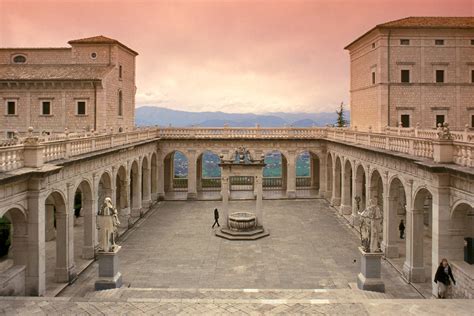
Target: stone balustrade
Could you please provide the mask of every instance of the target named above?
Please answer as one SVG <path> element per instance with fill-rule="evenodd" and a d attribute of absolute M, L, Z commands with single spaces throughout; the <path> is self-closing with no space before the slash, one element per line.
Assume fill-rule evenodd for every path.
<path fill-rule="evenodd" d="M 474 166 L 474 133 L 468 130 L 451 132 L 448 140 L 440 140 L 440 129 L 424 130 L 416 128 L 387 127 L 384 133 L 375 133 L 370 131 L 358 131 L 354 128 L 315 127 L 305 128 L 288 127 L 274 128 L 263 128 L 258 126 L 253 128 L 237 128 L 231 127 L 211 128 L 191 127 L 187 128 L 175 127 L 161 127 L 139 128 L 121 133 L 112 134 L 92 132 L 55 134 L 51 135 L 34 136 L 30 135 L 24 138 L 12 140 L 5 140 L 0 142 L 0 172 L 11 171 L 25 166 L 32 167 L 37 167 L 43 163 L 74 157 L 97 151 L 158 138 L 163 139 L 304 139 L 323 139 L 357 145 L 365 147 L 396 152 L 427 159 L 432 159 L 437 162 L 450 162 L 463 166 L 470 167 Z M 37 146 L 43 159 L 39 165 L 24 163 L 25 146 L 28 146 L 30 152 Z M 442 159 L 438 157 L 440 151 L 434 149 L 441 141 L 450 151 L 449 155 L 444 154 Z M 32 138 L 36 139 L 33 143 L 25 144 Z"/>

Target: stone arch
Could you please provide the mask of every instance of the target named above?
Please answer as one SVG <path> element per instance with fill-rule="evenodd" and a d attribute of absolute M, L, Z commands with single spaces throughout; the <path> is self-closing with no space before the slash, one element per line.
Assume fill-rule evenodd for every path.
<path fill-rule="evenodd" d="M 355 168 L 356 168 L 355 175 L 356 179 L 355 180 L 355 188 L 354 201 L 356 209 L 357 212 L 361 211 L 365 209 L 367 205 L 367 197 L 366 186 L 367 188 L 366 170 L 365 168 L 362 164 L 358 163 Z"/>
<path fill-rule="evenodd" d="M 449 230 L 450 234 L 450 243 L 451 247 L 450 256 L 450 260 L 459 261 L 470 260 L 474 260 L 472 250 L 474 239 L 474 206 L 470 203 L 464 200 L 460 200 L 455 203 L 451 209 L 450 216 Z M 467 248 L 466 259 L 465 256 L 465 243 Z M 472 264 L 472 261 L 467 263 Z"/>
<path fill-rule="evenodd" d="M 395 175 L 390 178 L 388 188 L 388 206 L 384 210 L 384 231 L 382 247 L 387 258 L 395 258 L 401 256 L 405 256 L 405 235 L 402 236 L 399 230 L 399 226 L 402 220 L 405 228 L 407 224 L 406 214 L 407 202 L 406 190 L 402 180 L 398 175 Z"/>
<path fill-rule="evenodd" d="M 99 178 L 97 197 L 97 208 L 94 212 L 98 212 L 98 211 L 102 205 L 106 197 L 110 197 L 114 201 L 114 205 L 116 205 L 116 202 L 113 195 L 114 192 L 111 172 L 107 170 L 106 170 L 104 171 L 103 171 Z"/>
<path fill-rule="evenodd" d="M 152 200 L 157 200 L 158 196 L 158 177 L 161 175 L 158 175 L 158 164 L 157 153 L 153 152 L 150 157 L 151 173 L 151 184 L 150 182 L 151 190 L 151 196 Z"/>
<path fill-rule="evenodd" d="M 266 164 L 263 171 L 263 187 L 266 188 L 276 189 L 274 188 L 286 190 L 287 186 L 288 176 L 288 158 L 287 160 L 288 153 L 281 150 L 275 149 L 264 151 L 264 161 Z"/>
<path fill-rule="evenodd" d="M 377 203 L 383 210 L 383 205 L 384 189 L 382 177 L 381 173 L 376 169 L 372 169 L 370 173 L 369 189 L 370 191 L 369 193 L 370 199 L 377 199 Z"/>
<path fill-rule="evenodd" d="M 207 190 L 220 190 L 221 185 L 220 180 L 221 174 L 221 170 L 218 165 L 220 162 L 220 155 L 214 151 L 206 149 L 201 151 L 197 156 L 196 171 L 196 178 L 197 190 L 200 191 L 204 189 Z"/>
<path fill-rule="evenodd" d="M 131 217 L 137 218 L 140 217 L 142 196 L 141 191 L 141 170 L 139 162 L 140 160 L 136 159 L 131 162 L 130 167 L 129 173 L 130 185 L 130 199 Z"/>
<path fill-rule="evenodd" d="M 350 160 L 346 158 L 343 163 L 344 163 L 342 172 L 343 172 L 342 183 L 341 183 L 344 193 L 342 197 L 341 206 L 341 211 L 345 214 L 350 214 L 352 210 L 353 190 L 352 184 L 353 182 L 352 180 L 353 168 L 352 164 Z"/>
<path fill-rule="evenodd" d="M 304 187 L 313 189 L 318 190 L 320 189 L 321 167 L 321 161 L 320 156 L 316 153 L 310 150 L 301 150 L 296 153 L 296 160 L 295 164 L 296 172 L 296 187 Z"/>
<path fill-rule="evenodd" d="M 13 266 L 27 266 L 28 262 L 28 229 L 27 212 L 21 205 L 14 205 L 0 213 L 0 234 L 4 235 L 3 237 L 9 237 L 10 243 L 0 254 L 0 258 L 6 258 L 4 263 L 1 265 L 5 268 L 0 271 L 1 274 L 9 269 Z M 23 291 L 26 284 L 22 284 L 23 290 L 20 290 L 19 293 L 12 293 L 13 295 L 24 294 Z"/>
<path fill-rule="evenodd" d="M 328 199 L 332 198 L 333 184 L 333 155 L 329 152 L 327 153 L 326 164 L 326 192 Z"/>
<path fill-rule="evenodd" d="M 57 282 L 61 283 L 68 282 L 75 278 L 75 271 L 73 261 L 74 256 L 73 237 L 73 211 L 67 212 L 67 200 L 62 192 L 58 190 L 52 190 L 45 200 L 46 214 L 46 231 L 51 230 L 51 223 L 55 231 L 55 235 L 53 239 L 46 241 L 53 243 L 50 247 L 46 246 L 52 251 L 46 255 L 46 266 L 55 266 L 55 272 L 53 276 L 50 269 L 46 269 L 46 283 Z M 51 237 L 46 234 L 46 238 Z"/>
<path fill-rule="evenodd" d="M 76 262 L 81 259 L 93 259 L 95 256 L 95 250 L 96 231 L 95 218 L 97 210 L 94 209 L 93 202 L 95 197 L 93 192 L 93 188 L 90 180 L 84 177 L 76 186 L 74 198 L 72 205 L 74 209 L 74 250 L 75 248 L 74 258 Z M 79 211 L 76 211 L 76 207 L 80 207 Z M 82 238 L 79 236 L 82 230 Z M 80 203 L 80 205 L 76 205 L 76 203 Z"/>
<path fill-rule="evenodd" d="M 151 202 L 151 172 L 150 161 L 149 157 L 146 155 L 142 157 L 141 164 L 141 193 L 142 205 L 144 208 L 148 208 L 150 206 Z"/>
<path fill-rule="evenodd" d="M 340 155 L 335 155 L 334 173 L 333 182 L 333 189 L 334 187 L 333 197 L 331 203 L 334 206 L 340 206 L 341 202 L 342 182 L 342 163 L 343 159 Z"/>
<path fill-rule="evenodd" d="M 189 157 L 182 151 L 178 150 L 174 150 L 167 153 L 164 157 L 164 162 L 163 160 L 164 168 L 164 188 L 165 192 L 176 191 L 187 191 L 188 185 L 188 179 Z"/>

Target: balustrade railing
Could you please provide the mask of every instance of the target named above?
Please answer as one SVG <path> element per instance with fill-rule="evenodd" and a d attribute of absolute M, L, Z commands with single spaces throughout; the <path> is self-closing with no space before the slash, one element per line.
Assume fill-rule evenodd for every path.
<path fill-rule="evenodd" d="M 188 186 L 188 179 L 186 178 L 173 178 L 173 189 L 186 189 Z"/>
<path fill-rule="evenodd" d="M 0 140 L 0 172 L 10 171 L 24 166 L 25 146 L 36 146 L 42 153 L 42 161 L 37 164 L 63 159 L 67 159 L 93 152 L 157 138 L 165 139 L 322 139 L 384 150 L 392 151 L 428 159 L 434 159 L 434 141 L 439 140 L 439 129 L 424 130 L 416 128 L 388 127 L 381 133 L 345 128 L 323 127 L 297 128 L 293 127 L 267 128 L 258 127 L 250 128 L 235 128 L 231 127 L 211 128 L 192 127 L 188 128 L 172 127 L 154 127 L 152 128 L 138 128 L 131 131 L 113 134 L 91 132 L 77 133 L 70 133 L 35 136 L 30 132 L 29 136 L 22 138 Z M 467 128 L 463 131 L 453 131 L 449 133 L 453 146 L 453 154 L 452 161 L 456 164 L 469 167 L 474 166 L 474 133 Z"/>
<path fill-rule="evenodd" d="M 311 177 L 296 177 L 296 187 L 311 187 L 312 185 L 311 181 Z"/>

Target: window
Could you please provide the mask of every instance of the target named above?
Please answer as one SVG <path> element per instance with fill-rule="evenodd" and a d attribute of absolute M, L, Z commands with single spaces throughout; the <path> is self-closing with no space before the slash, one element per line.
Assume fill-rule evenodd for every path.
<path fill-rule="evenodd" d="M 92 59 L 96 59 L 97 57 L 97 53 L 96 52 L 92 52 L 90 56 L 91 56 Z"/>
<path fill-rule="evenodd" d="M 372 77 L 372 84 L 375 84 L 376 80 L 376 76 L 375 71 L 372 71 L 372 75 L 371 73 Z"/>
<path fill-rule="evenodd" d="M 402 128 L 403 127 L 410 127 L 410 115 L 406 114 L 402 114 L 401 117 Z"/>
<path fill-rule="evenodd" d="M 435 45 L 444 45 L 444 40 L 442 39 L 436 39 L 435 41 Z"/>
<path fill-rule="evenodd" d="M 7 138 L 9 139 L 13 139 L 15 136 L 15 132 L 13 131 L 7 131 Z"/>
<path fill-rule="evenodd" d="M 123 101 L 122 92 L 123 91 L 119 90 L 118 95 L 118 115 L 121 116 L 123 115 Z"/>
<path fill-rule="evenodd" d="M 41 101 L 41 115 L 51 115 L 51 101 Z"/>
<path fill-rule="evenodd" d="M 78 100 L 77 102 L 76 100 L 76 115 L 86 115 L 86 101 L 82 100 Z"/>
<path fill-rule="evenodd" d="M 434 82 L 439 83 L 444 83 L 445 81 L 444 70 L 436 70 L 436 81 Z"/>
<path fill-rule="evenodd" d="M 474 45 L 474 39 L 471 39 L 471 45 Z"/>
<path fill-rule="evenodd" d="M 27 63 L 26 62 L 26 57 L 23 55 L 17 55 L 13 57 L 13 62 L 19 64 Z"/>
<path fill-rule="evenodd" d="M 375 48 L 376 44 L 374 43 L 372 43 L 372 48 Z"/>
<path fill-rule="evenodd" d="M 474 115 L 471 115 L 471 127 L 474 128 Z"/>
<path fill-rule="evenodd" d="M 402 70 L 401 71 L 401 82 L 404 83 L 409 83 L 410 81 L 410 70 L 404 69 Z"/>
<path fill-rule="evenodd" d="M 122 76 L 122 65 L 119 65 L 119 77 L 121 80 Z"/>
<path fill-rule="evenodd" d="M 7 100 L 6 103 L 6 115 L 16 115 L 16 104 L 17 104 L 16 100 Z"/>
<path fill-rule="evenodd" d="M 474 83 L 474 69 L 472 70 L 471 71 L 471 83 Z"/>
<path fill-rule="evenodd" d="M 400 39 L 400 45 L 410 45 L 410 40 L 408 39 Z"/>
<path fill-rule="evenodd" d="M 445 121 L 445 115 L 436 115 L 436 128 L 439 124 L 443 125 Z"/>

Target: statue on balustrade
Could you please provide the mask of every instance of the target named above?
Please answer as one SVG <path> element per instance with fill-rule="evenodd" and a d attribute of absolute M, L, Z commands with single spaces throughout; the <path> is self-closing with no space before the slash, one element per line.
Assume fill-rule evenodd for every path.
<path fill-rule="evenodd" d="M 369 205 L 366 209 L 359 213 L 360 217 L 361 217 L 360 230 L 361 245 L 364 251 L 372 253 L 381 252 L 380 244 L 381 226 L 382 226 L 383 212 L 377 202 L 377 198 L 371 198 Z"/>
<path fill-rule="evenodd" d="M 98 213 L 97 218 L 97 224 L 99 236 L 99 251 L 106 252 L 114 252 L 117 246 L 115 242 L 115 237 L 117 229 L 120 224 L 117 211 L 113 206 L 112 201 L 110 197 L 106 197 Z"/>

